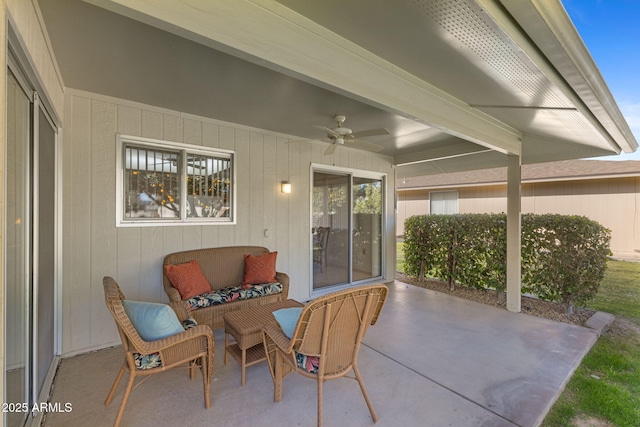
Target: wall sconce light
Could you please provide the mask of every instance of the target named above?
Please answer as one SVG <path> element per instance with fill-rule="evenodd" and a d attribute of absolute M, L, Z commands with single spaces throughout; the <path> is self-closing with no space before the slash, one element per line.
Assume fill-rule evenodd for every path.
<path fill-rule="evenodd" d="M 288 181 L 282 181 L 281 185 L 281 189 L 282 193 L 286 193 L 287 194 L 291 193 L 291 183 Z"/>

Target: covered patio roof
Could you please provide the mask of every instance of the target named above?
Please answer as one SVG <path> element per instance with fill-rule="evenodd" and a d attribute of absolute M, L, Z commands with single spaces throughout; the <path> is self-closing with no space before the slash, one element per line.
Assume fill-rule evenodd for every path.
<path fill-rule="evenodd" d="M 346 114 L 345 126 L 357 131 L 376 128 L 388 128 L 390 135 L 362 138 L 377 145 L 380 153 L 393 158 L 399 177 L 503 166 L 507 165 L 507 154 L 518 155 L 523 164 L 633 152 L 638 146 L 593 60 L 559 1 L 485 0 L 351 0 L 347 1 L 249 0 L 194 0 L 155 2 L 140 0 L 65 0 L 39 3 L 66 86 L 280 132 L 306 143 L 323 144 L 324 133 L 312 125 L 334 128 L 333 115 Z"/>

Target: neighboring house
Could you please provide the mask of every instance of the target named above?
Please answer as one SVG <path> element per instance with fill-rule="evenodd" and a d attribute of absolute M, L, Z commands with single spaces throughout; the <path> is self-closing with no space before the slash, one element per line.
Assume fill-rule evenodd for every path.
<path fill-rule="evenodd" d="M 0 184 L 0 322 L 0 356 L 4 363 L 0 376 L 1 402 L 45 402 L 60 358 L 119 344 L 116 328 L 103 300 L 102 277 L 115 277 L 128 298 L 159 302 L 167 300 L 160 281 L 164 255 L 193 248 L 256 245 L 278 251 L 277 269 L 291 276 L 290 297 L 302 301 L 355 284 L 392 281 L 395 273 L 396 183 L 411 176 L 508 166 L 510 188 L 518 188 L 520 165 L 633 152 L 639 147 L 583 42 L 559 1 L 485 0 L 368 1 L 142 0 L 0 0 L 0 114 L 2 118 Z M 520 312 L 519 228 L 509 229 L 508 310 Z M 317 257 L 316 236 L 329 226 L 326 256 Z M 39 422 L 25 413 L 13 413 L 7 426 Z M 442 209 L 453 201 L 443 194 Z"/>
<path fill-rule="evenodd" d="M 523 213 L 553 213 L 569 215 L 583 215 L 609 228 L 612 232 L 611 249 L 615 256 L 631 259 L 640 258 L 640 161 L 569 160 L 565 161 L 526 165 L 522 166 L 521 208 Z M 506 212 L 507 207 L 506 192 L 506 168 L 488 169 L 408 178 L 398 183 L 398 201 L 397 234 L 402 236 L 404 229 L 404 222 L 409 216 L 433 213 L 495 213 Z"/>

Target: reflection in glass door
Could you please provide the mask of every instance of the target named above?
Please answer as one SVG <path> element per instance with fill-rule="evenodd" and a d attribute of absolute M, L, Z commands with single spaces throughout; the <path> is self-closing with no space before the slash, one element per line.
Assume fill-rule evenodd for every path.
<path fill-rule="evenodd" d="M 34 389 L 39 395 L 44 389 L 45 381 L 53 362 L 55 351 L 55 234 L 56 208 L 55 167 L 56 149 L 56 130 L 41 107 L 36 97 L 34 118 L 35 124 L 34 136 L 35 140 L 34 167 L 38 179 L 34 184 L 34 221 L 34 231 L 33 254 L 34 281 L 32 298 L 34 311 L 36 316 L 34 338 Z"/>
<path fill-rule="evenodd" d="M 349 176 L 318 172 L 314 172 L 313 186 L 312 219 L 313 285 L 315 289 L 349 282 L 350 232 Z"/>
<path fill-rule="evenodd" d="M 313 171 L 312 220 L 313 289 L 317 290 L 326 287 L 357 282 L 382 276 L 383 205 L 384 195 L 383 179 L 379 178 L 366 178 L 344 173 L 338 173 L 322 171 Z"/>
<path fill-rule="evenodd" d="M 30 260 L 29 254 L 30 244 L 30 205 L 29 171 L 30 155 L 31 101 L 23 91 L 13 75 L 8 71 L 7 76 L 7 131 L 6 166 L 6 259 L 5 263 L 6 309 L 4 322 L 6 342 L 5 379 L 6 392 L 5 403 L 19 403 L 30 402 L 29 341 L 29 291 L 31 287 Z M 23 426 L 29 411 L 9 411 L 6 415 L 7 426 Z"/>
<path fill-rule="evenodd" d="M 353 177 L 352 199 L 353 203 L 353 215 L 352 244 L 353 248 L 352 271 L 352 278 L 354 282 L 381 276 L 382 254 L 382 211 L 383 207 L 382 186 L 382 179 L 376 179 Z"/>

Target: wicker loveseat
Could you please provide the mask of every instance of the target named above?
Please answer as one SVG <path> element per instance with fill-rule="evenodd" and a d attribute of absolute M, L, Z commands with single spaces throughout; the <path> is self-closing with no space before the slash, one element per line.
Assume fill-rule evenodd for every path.
<path fill-rule="evenodd" d="M 166 256 L 163 262 L 163 286 L 171 302 L 182 301 L 180 293 L 171 283 L 164 266 L 184 264 L 196 260 L 212 289 L 212 293 L 208 295 L 201 294 L 200 298 L 185 300 L 191 311 L 191 316 L 200 324 L 205 324 L 214 329 L 224 327 L 223 317 L 225 313 L 232 311 L 271 303 L 287 299 L 289 288 L 289 277 L 286 273 L 276 272 L 277 283 L 271 283 L 253 286 L 248 289 L 242 289 L 241 284 L 244 278 L 245 268 L 245 254 L 257 256 L 269 253 L 267 248 L 255 246 L 233 246 L 192 250 L 173 253 Z M 227 302 L 216 301 L 210 305 L 211 295 Z M 221 299 L 220 294 L 224 295 Z"/>

